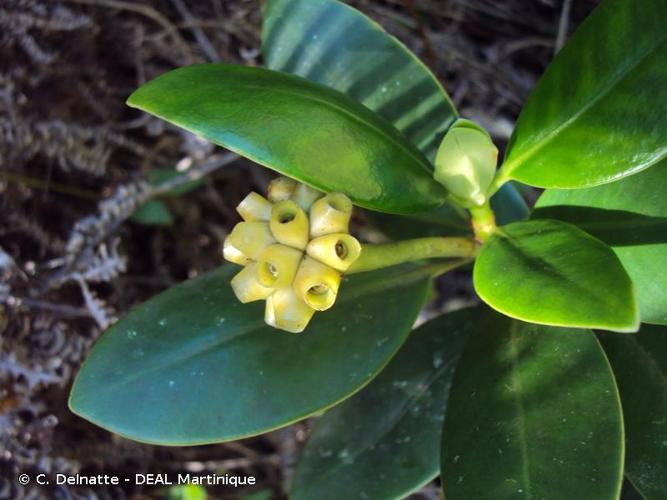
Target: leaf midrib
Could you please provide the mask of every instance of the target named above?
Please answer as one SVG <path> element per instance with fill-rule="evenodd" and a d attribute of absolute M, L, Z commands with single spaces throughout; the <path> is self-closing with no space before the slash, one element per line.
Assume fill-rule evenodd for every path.
<path fill-rule="evenodd" d="M 654 45 L 650 45 L 642 54 L 625 65 L 602 86 L 600 92 L 597 94 L 570 117 L 550 131 L 541 137 L 538 141 L 523 152 L 511 159 L 511 150 L 508 156 L 510 158 L 503 166 L 502 171 L 497 175 L 505 179 L 511 178 L 512 173 L 545 146 L 551 142 L 555 138 L 564 130 L 577 120 L 601 100 L 620 82 L 627 77 L 632 70 L 639 65 L 662 45 L 667 39 L 667 30 L 663 30 L 662 35 Z"/>
<path fill-rule="evenodd" d="M 519 244 L 514 237 L 501 230 L 498 230 L 499 237 L 507 241 L 517 252 L 522 258 L 530 262 L 536 262 L 544 268 L 549 270 L 549 274 L 565 282 L 569 287 L 574 288 L 598 302 L 603 306 L 607 306 L 607 300 L 603 297 L 596 293 L 597 287 L 593 291 L 581 285 L 579 281 L 573 280 L 550 262 L 539 255 L 536 255 Z"/>
<path fill-rule="evenodd" d="M 510 360 L 511 375 L 514 387 L 513 394 L 517 394 L 514 399 L 516 416 L 516 427 L 518 435 L 519 446 L 522 462 L 521 471 L 524 481 L 524 485 L 525 499 L 531 500 L 531 488 L 529 456 L 528 452 L 525 411 L 522 395 L 522 385 L 518 361 L 518 352 L 516 336 L 518 325 L 517 321 L 512 320 L 510 326 L 509 332 Z"/>

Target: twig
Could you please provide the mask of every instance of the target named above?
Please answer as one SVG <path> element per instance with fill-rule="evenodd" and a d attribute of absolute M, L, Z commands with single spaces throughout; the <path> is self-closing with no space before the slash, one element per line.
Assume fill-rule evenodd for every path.
<path fill-rule="evenodd" d="M 192 26 L 191 30 L 198 44 L 208 59 L 213 62 L 218 62 L 220 58 L 215 49 L 208 38 L 202 30 L 196 26 Z M 194 21 L 194 18 L 184 3 L 180 0 L 171 0 L 173 4 L 185 21 L 190 22 Z"/>
<path fill-rule="evenodd" d="M 192 64 L 194 58 L 191 52 L 190 48 L 186 42 L 181 36 L 177 29 L 167 18 L 151 7 L 137 3 L 127 2 L 116 0 L 65 0 L 66 2 L 96 6 L 100 6 L 120 10 L 124 10 L 134 12 L 140 14 L 153 20 L 167 31 L 174 39 L 181 49 L 183 54 L 186 59 L 186 64 Z"/>
<path fill-rule="evenodd" d="M 571 8 L 572 0 L 564 0 L 559 21 L 557 35 L 554 47 L 554 55 L 556 55 L 561 49 L 565 43 L 567 36 L 568 32 L 570 12 Z"/>
<path fill-rule="evenodd" d="M 169 179 L 154 187 L 150 196 L 155 196 L 163 194 L 172 190 L 184 184 L 198 180 L 214 172 L 220 168 L 233 162 L 238 159 L 238 155 L 234 153 L 228 152 L 226 153 L 213 155 L 206 161 L 190 168 L 182 175 Z"/>
<path fill-rule="evenodd" d="M 85 280 L 79 277 L 77 281 L 80 287 L 84 300 L 86 306 L 91 316 L 102 330 L 104 330 L 111 324 L 117 319 L 110 316 L 108 311 L 106 310 L 104 302 L 95 296 L 88 286 Z"/>
<path fill-rule="evenodd" d="M 90 315 L 86 309 L 70 306 L 65 304 L 61 304 L 25 297 L 12 296 L 9 305 L 16 306 L 24 306 L 33 309 L 46 310 L 54 312 L 66 317 L 89 317 Z"/>

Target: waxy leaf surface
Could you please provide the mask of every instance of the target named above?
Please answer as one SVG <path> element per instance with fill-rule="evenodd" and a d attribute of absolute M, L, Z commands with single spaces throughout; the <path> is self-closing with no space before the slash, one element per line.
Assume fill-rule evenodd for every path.
<path fill-rule="evenodd" d="M 265 69 L 219 63 L 197 65 L 173 70 L 142 86 L 129 97 L 128 104 L 148 112 L 240 154 L 252 160 L 321 190 L 347 193 L 358 206 L 394 213 L 411 213 L 437 207 L 444 202 L 446 191 L 431 176 L 431 166 L 423 154 L 388 122 L 344 94 L 300 77 Z"/>
<path fill-rule="evenodd" d="M 381 26 L 348 5 L 334 0 L 269 0 L 264 11 L 262 34 L 262 47 L 267 67 L 299 75 L 343 92 L 392 123 L 432 161 L 442 136 L 457 117 L 455 108 L 441 85 L 424 64 L 399 41 L 384 31 Z"/>
<path fill-rule="evenodd" d="M 601 334 L 600 339 L 612 366 L 619 389 L 622 402 L 627 446 L 625 468 L 626 474 L 646 500 L 659 500 L 667 497 L 667 326 L 643 325 L 641 331 L 634 335 L 622 336 L 611 334 Z"/>
<path fill-rule="evenodd" d="M 551 188 L 576 188 L 593 186 L 610 182 L 639 171 L 659 161 L 667 155 L 667 59 L 666 0 L 605 0 L 582 24 L 548 68 L 522 110 L 510 143 L 502 173 L 505 179 L 514 179 L 535 186 Z"/>
<path fill-rule="evenodd" d="M 203 276 L 175 286 L 136 308 L 108 330 L 97 343 L 84 364 L 75 382 L 70 399 L 70 407 L 77 414 L 113 432 L 138 441 L 170 445 L 192 445 L 232 440 L 261 433 L 286 425 L 322 410 L 346 398 L 367 383 L 385 365 L 405 339 L 424 300 L 431 268 L 400 267 L 356 275 L 344 280 L 337 304 L 331 310 L 317 314 L 303 334 L 289 334 L 264 325 L 264 303 L 240 304 L 228 283 L 239 267 L 227 265 Z"/>
<path fill-rule="evenodd" d="M 547 190 L 539 199 L 533 217 L 557 219 L 566 221 L 577 226 L 611 246 L 621 261 L 636 286 L 642 322 L 667 324 L 667 195 L 667 161 L 663 161 L 646 170 L 614 183 L 581 190 Z"/>
<path fill-rule="evenodd" d="M 331 410 L 318 420 L 300 459 L 296 472 L 290 498 L 294 500 L 357 498 L 402 498 L 431 480 L 439 473 L 440 453 L 440 437 L 451 379 L 467 333 L 475 323 L 480 311 L 476 308 L 443 315 L 417 328 L 385 369 L 363 390 Z"/>
<path fill-rule="evenodd" d="M 606 329 L 616 331 L 636 331 L 639 321 L 637 304 L 633 284 L 618 258 L 608 246 L 572 225 L 558 221 L 545 219 L 518 222 L 499 228 L 483 246 L 475 263 L 473 277 L 475 288 L 480 297 L 495 309 L 509 316 L 526 321 L 548 325 Z"/>
<path fill-rule="evenodd" d="M 617 500 L 623 477 L 624 441 L 620 402 L 610 367 L 602 349 L 592 332 L 524 323 L 490 312 L 481 316 L 459 360 L 450 392 L 443 433 L 441 467 L 444 496 L 449 500 L 491 499 L 496 500 L 532 500 L 545 498 L 551 500 Z"/>

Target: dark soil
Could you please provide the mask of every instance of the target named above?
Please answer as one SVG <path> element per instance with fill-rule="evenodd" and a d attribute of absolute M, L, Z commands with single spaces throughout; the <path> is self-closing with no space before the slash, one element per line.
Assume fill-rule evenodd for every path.
<path fill-rule="evenodd" d="M 216 59 L 260 66 L 260 6 L 256 0 L 41 0 L 2 0 L 0 10 L 0 498 L 164 498 L 166 488 L 139 486 L 99 487 L 18 485 L 17 478 L 20 473 L 109 473 L 130 477 L 139 472 L 232 472 L 255 475 L 259 484 L 247 489 L 209 487 L 210 498 L 234 498 L 260 491 L 258 498 L 281 498 L 307 431 L 307 423 L 241 442 L 198 447 L 171 448 L 138 444 L 112 435 L 71 414 L 65 405 L 73 377 L 89 349 L 105 327 L 132 307 L 171 285 L 221 265 L 221 241 L 238 219 L 233 208 L 249 190 L 263 192 L 272 173 L 241 159 L 206 177 L 201 187 L 181 197 L 164 200 L 175 219 L 170 225 L 143 225 L 127 219 L 145 199 L 147 177 L 152 169 L 203 165 L 219 160 L 225 152 L 124 105 L 125 98 L 140 84 L 174 67 Z M 597 0 L 404 0 L 360 0 L 351 2 L 410 46 L 441 78 L 463 115 L 483 122 L 501 145 L 506 141 L 523 102 L 562 41 L 594 7 Z M 440 285 L 439 303 L 473 299 L 466 274 L 448 275 Z M 414 497 L 439 498 L 438 490 L 432 484 Z"/>

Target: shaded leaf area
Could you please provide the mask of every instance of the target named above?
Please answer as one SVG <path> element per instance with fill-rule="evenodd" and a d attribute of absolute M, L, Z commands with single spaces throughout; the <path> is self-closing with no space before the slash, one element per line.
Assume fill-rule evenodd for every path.
<path fill-rule="evenodd" d="M 608 209 L 574 205 L 555 205 L 551 206 L 541 206 L 534 211 L 533 218 L 545 218 L 562 220 L 575 225 L 611 246 L 616 247 L 624 247 L 667 243 L 667 217 L 654 217 L 628 211 Z M 555 197 L 550 195 L 542 198 L 541 203 L 548 203 L 549 199 Z M 582 190 L 582 197 L 586 194 L 592 194 L 590 190 Z M 608 188 L 607 185 L 591 189 L 597 190 Z"/>
<path fill-rule="evenodd" d="M 144 85 L 129 97 L 128 105 L 144 110 L 270 168 L 324 191 L 345 192 L 358 206 L 393 213 L 411 213 L 437 207 L 444 202 L 446 192 L 431 176 L 431 166 L 421 152 L 384 119 L 338 91 L 286 73 L 251 67 L 219 63 L 198 65 L 173 70 Z"/>
<path fill-rule="evenodd" d="M 592 500 L 616 500 L 622 483 L 624 449 L 621 407 L 612 372 L 601 347 L 590 331 L 557 328 L 519 322 L 489 311 L 482 317 L 471 335 L 458 364 L 451 389 L 443 433 L 442 478 L 444 495 L 449 500 L 468 500 L 473 498 L 570 500 L 577 497 Z"/>
<path fill-rule="evenodd" d="M 527 321 L 548 325 L 598 328 L 617 331 L 636 331 L 639 320 L 634 287 L 627 273 L 614 253 L 608 246 L 572 225 L 556 220 L 541 219 L 514 223 L 499 229 L 483 246 L 475 263 L 473 278 L 476 291 L 485 302 L 506 315 Z"/>
<path fill-rule="evenodd" d="M 468 333 L 473 326 L 480 311 L 476 308 L 443 315 L 421 326 L 411 333 L 407 341 L 396 356 L 375 380 L 356 395 L 330 411 L 318 420 L 300 459 L 290 497 L 294 499 L 385 498 L 401 498 L 425 484 L 438 474 L 440 460 L 439 441 L 449 389 L 455 366 Z"/>
<path fill-rule="evenodd" d="M 386 235 L 392 239 L 397 240 L 427 236 L 440 236 L 444 235 L 461 236 L 473 234 L 469 213 L 448 203 L 434 210 L 417 214 L 402 216 L 396 216 L 373 212 L 368 214 L 372 222 Z M 528 207 L 518 191 L 511 184 L 505 184 L 491 199 L 491 205 L 495 213 L 497 224 L 502 225 L 524 219 L 528 216 Z"/>
<path fill-rule="evenodd" d="M 667 15 L 667 2 L 663 0 L 645 0 L 640 7 L 632 0 L 606 0 L 582 24 L 551 64 L 532 93 L 520 115 L 509 146 L 503 171 L 503 176 L 536 186 L 554 188 L 578 188 L 608 183 L 641 170 L 659 161 L 667 155 L 667 125 L 664 118 L 667 113 L 667 87 L 664 83 L 667 78 L 667 35 L 663 20 Z"/>
<path fill-rule="evenodd" d="M 629 336 L 619 336 L 612 334 L 600 334 L 600 340 L 612 365 L 622 400 L 627 446 L 625 469 L 626 474 L 637 490 L 648 500 L 657 500 L 667 498 L 667 410 L 667 326 L 643 325 L 641 330 L 637 334 Z"/>
<path fill-rule="evenodd" d="M 667 264 L 667 198 L 664 193 L 667 182 L 667 162 L 664 161 L 646 170 L 615 183 L 582 190 L 548 190 L 539 198 L 533 218 L 554 218 L 570 222 L 603 241 L 612 247 L 636 285 L 642 321 L 650 323 L 667 324 L 667 289 L 665 285 Z"/>
<path fill-rule="evenodd" d="M 646 500 L 635 488 L 630 481 L 626 479 L 623 483 L 623 487 L 621 493 L 620 500 Z"/>
<path fill-rule="evenodd" d="M 215 271 L 172 288 L 136 308 L 105 333 L 88 357 L 75 381 L 70 400 L 72 410 L 102 427 L 139 441 L 175 445 L 219 442 L 257 434 L 291 423 L 330 406 L 349 396 L 368 382 L 385 365 L 405 339 L 425 298 L 428 278 L 434 267 L 400 267 L 345 278 L 338 303 L 331 310 L 317 314 L 304 334 L 296 335 L 280 332 L 264 324 L 262 303 L 239 304 L 228 283 L 238 267 L 224 266 Z"/>
<path fill-rule="evenodd" d="M 395 38 L 384 31 L 380 25 L 344 3 L 332 0 L 269 0 L 266 5 L 262 33 L 262 47 L 267 67 L 295 74 L 339 90 L 374 111 L 393 124 L 432 161 L 442 136 L 457 117 L 457 112 L 442 86 L 420 60 Z"/>
<path fill-rule="evenodd" d="M 491 208 L 493 209 L 496 219 L 497 225 L 506 225 L 527 218 L 529 213 L 529 209 L 525 201 L 513 183 L 503 185 L 490 199 Z"/>

